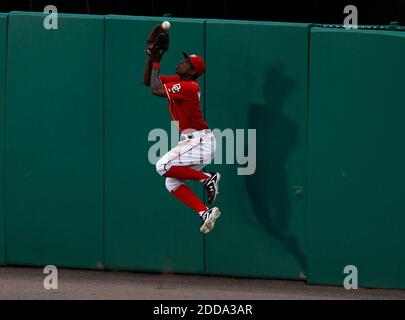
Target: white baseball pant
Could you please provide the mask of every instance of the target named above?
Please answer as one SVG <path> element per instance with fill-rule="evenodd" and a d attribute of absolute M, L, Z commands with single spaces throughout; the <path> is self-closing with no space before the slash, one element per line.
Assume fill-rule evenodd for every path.
<path fill-rule="evenodd" d="M 198 131 L 191 134 L 193 138 L 188 138 L 189 134 L 182 135 L 183 140 L 180 141 L 177 146 L 169 151 L 157 162 L 156 167 L 157 172 L 162 176 L 173 166 L 187 166 L 200 171 L 208 164 L 210 163 L 214 157 L 216 149 L 216 140 L 212 132 L 205 133 L 202 131 Z M 167 177 L 165 181 L 166 188 L 170 192 L 178 188 L 184 181 L 174 178 Z"/>

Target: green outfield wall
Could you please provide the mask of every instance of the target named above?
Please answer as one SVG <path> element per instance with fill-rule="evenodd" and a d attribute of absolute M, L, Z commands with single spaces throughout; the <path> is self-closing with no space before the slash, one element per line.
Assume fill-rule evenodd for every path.
<path fill-rule="evenodd" d="M 0 14 L 0 127 L 1 125 L 0 134 L 0 265 L 5 264 L 6 259 L 5 252 L 6 254 L 5 217 L 5 160 L 5 121 L 6 83 L 6 73 L 7 39 L 7 14 Z"/>
<path fill-rule="evenodd" d="M 211 127 L 222 129 L 245 129 L 244 136 L 248 138 L 247 129 L 256 129 L 256 169 L 253 175 L 238 175 L 238 168 L 245 167 L 235 160 L 235 165 L 216 165 L 212 168 L 221 171 L 223 179 L 217 205 L 224 211 L 215 231 L 206 238 L 206 272 L 212 274 L 217 274 L 298 279 L 306 276 L 306 215 L 304 191 L 306 182 L 306 142 L 308 75 L 308 55 L 309 27 L 305 24 L 262 24 L 256 23 L 242 24 L 220 21 L 207 21 L 206 28 L 207 73 L 206 78 L 206 106 L 207 120 Z M 238 150 L 234 149 L 236 154 L 247 154 L 248 147 Z"/>
<path fill-rule="evenodd" d="M 245 141 L 235 145 L 231 164 L 211 164 L 205 170 L 220 170 L 222 177 L 218 202 L 222 215 L 212 233 L 206 236 L 199 234 L 199 217 L 167 192 L 164 182 L 148 159 L 149 150 L 156 141 L 148 135 L 155 129 L 166 130 L 169 142 L 177 132 L 171 132 L 167 100 L 153 96 L 142 82 L 145 41 L 152 27 L 167 18 L 59 14 L 57 30 L 44 29 L 42 13 L 13 12 L 0 18 L 0 264 L 43 266 L 50 264 L 61 267 L 183 273 L 305 280 L 310 284 L 343 285 L 345 266 L 356 265 L 360 287 L 405 288 L 405 206 L 401 200 L 405 190 L 402 183 L 405 177 L 405 92 L 402 77 L 405 71 L 405 33 L 400 31 L 335 29 L 305 24 L 169 18 L 172 23 L 170 48 L 162 62 L 162 73 L 171 74 L 184 51 L 202 55 L 207 63 L 206 73 L 200 80 L 203 112 L 211 128 L 230 133 L 227 138 L 217 135 L 223 163 L 226 157 L 227 141 L 239 132 Z M 255 136 L 256 155 L 243 162 L 252 150 L 247 141 L 253 129 Z M 205 197 L 201 185 L 190 184 L 198 196 Z M 247 168 L 254 168 L 252 175 L 237 174 Z"/>
<path fill-rule="evenodd" d="M 22 265 L 42 265 L 51 264 L 71 267 L 94 268 L 103 267 L 103 123 L 104 85 L 104 17 L 60 16 L 57 30 L 48 30 L 43 27 L 43 14 L 11 13 L 8 18 L 6 121 L 6 207 L 7 263 Z"/>
<path fill-rule="evenodd" d="M 405 85 L 403 78 L 405 71 L 405 33 L 399 32 L 360 30 L 356 32 L 315 28 L 311 32 L 309 126 L 309 201 L 308 216 L 309 220 L 308 267 L 309 283 L 324 284 L 341 284 L 345 265 L 357 266 L 359 286 L 405 288 L 405 278 L 403 274 L 405 267 L 405 205 L 404 201 L 405 155 Z"/>

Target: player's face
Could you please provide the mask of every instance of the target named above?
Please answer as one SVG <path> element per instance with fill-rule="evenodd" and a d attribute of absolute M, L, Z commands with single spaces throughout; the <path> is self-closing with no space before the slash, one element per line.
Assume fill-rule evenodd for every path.
<path fill-rule="evenodd" d="M 179 62 L 179 63 L 176 67 L 176 73 L 179 75 L 191 75 L 195 72 L 192 70 L 194 70 L 191 64 L 188 60 L 183 60 Z"/>

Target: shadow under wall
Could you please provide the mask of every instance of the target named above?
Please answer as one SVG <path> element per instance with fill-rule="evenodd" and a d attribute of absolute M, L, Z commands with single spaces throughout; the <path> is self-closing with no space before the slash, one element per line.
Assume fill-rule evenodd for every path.
<path fill-rule="evenodd" d="M 284 73 L 285 67 L 281 62 L 269 67 L 265 75 L 263 90 L 264 104 L 258 104 L 254 103 L 249 106 L 248 124 L 250 128 L 255 128 L 257 137 L 256 171 L 253 175 L 245 176 L 245 182 L 248 194 L 256 216 L 258 220 L 266 229 L 296 260 L 301 267 L 306 271 L 306 258 L 297 238 L 289 232 L 289 226 L 292 213 L 291 195 L 294 191 L 287 181 L 286 163 L 292 152 L 299 142 L 299 129 L 297 124 L 283 112 L 283 108 L 291 93 L 296 87 L 296 82 Z"/>

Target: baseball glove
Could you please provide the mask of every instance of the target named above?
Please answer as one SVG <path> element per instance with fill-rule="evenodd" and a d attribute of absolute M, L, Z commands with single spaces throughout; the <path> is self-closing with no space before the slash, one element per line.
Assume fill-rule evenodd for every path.
<path fill-rule="evenodd" d="M 152 30 L 147 40 L 147 48 L 146 52 L 152 57 L 152 60 L 156 61 L 160 61 L 160 60 L 164 53 L 168 50 L 169 46 L 169 35 L 167 31 L 163 29 L 161 25 L 156 25 Z"/>

